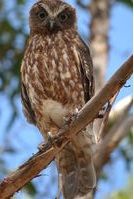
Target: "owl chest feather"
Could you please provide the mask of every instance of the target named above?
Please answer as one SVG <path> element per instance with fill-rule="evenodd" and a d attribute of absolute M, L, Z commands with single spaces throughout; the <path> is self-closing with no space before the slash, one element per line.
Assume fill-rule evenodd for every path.
<path fill-rule="evenodd" d="M 77 50 L 75 46 L 71 42 L 67 42 L 67 38 L 60 34 L 52 38 L 48 36 L 44 38 L 35 36 L 30 42 L 32 49 L 33 50 L 29 50 L 25 59 L 26 65 L 25 67 L 27 71 L 26 79 L 29 85 L 29 95 L 37 101 L 41 99 L 52 99 L 62 103 L 63 104 L 74 104 L 74 101 L 81 104 L 83 92 L 80 78 L 79 65 Z"/>
<path fill-rule="evenodd" d="M 24 81 L 27 85 L 26 86 L 28 91 L 28 95 L 30 99 L 32 106 L 36 115 L 40 116 L 40 118 L 44 117 L 44 113 L 52 111 L 53 114 L 55 109 L 55 115 L 51 116 L 57 118 L 58 113 L 61 112 L 59 117 L 65 115 L 66 110 L 61 107 L 65 107 L 73 112 L 76 107 L 79 108 L 84 102 L 84 95 L 81 80 L 79 68 L 79 63 L 76 46 L 71 42 L 67 42 L 66 39 L 60 35 L 55 38 L 46 37 L 44 38 L 36 36 L 29 41 L 29 47 L 27 50 L 25 58 L 24 56 L 24 61 L 22 65 L 22 73 L 25 75 L 21 75 L 25 78 Z M 62 123 L 58 117 L 58 122 L 55 123 Z M 44 103 L 45 105 L 45 111 L 44 108 Z M 47 116 L 50 114 L 48 113 Z"/>

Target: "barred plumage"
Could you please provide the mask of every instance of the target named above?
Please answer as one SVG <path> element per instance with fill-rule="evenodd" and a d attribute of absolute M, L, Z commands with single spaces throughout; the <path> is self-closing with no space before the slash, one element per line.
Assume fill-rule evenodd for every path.
<path fill-rule="evenodd" d="M 54 1 L 46 0 L 41 0 L 34 4 L 30 12 L 30 36 L 21 67 L 22 100 L 24 112 L 29 122 L 35 124 L 39 129 L 43 136 L 47 139 L 47 133 L 49 132 L 56 133 L 59 128 L 64 124 L 64 117 L 73 113 L 76 108 L 80 108 L 93 96 L 94 92 L 93 67 L 89 49 L 77 33 L 76 20 L 76 16 L 74 8 L 62 1 L 58 0 Z M 92 159 L 90 145 L 92 144 L 90 135 L 93 136 L 91 128 L 89 133 L 86 129 L 76 137 L 76 135 L 71 143 L 70 143 L 57 155 L 56 160 L 59 171 L 62 176 L 62 188 L 65 199 L 71 199 L 86 195 L 95 185 L 95 172 Z"/>

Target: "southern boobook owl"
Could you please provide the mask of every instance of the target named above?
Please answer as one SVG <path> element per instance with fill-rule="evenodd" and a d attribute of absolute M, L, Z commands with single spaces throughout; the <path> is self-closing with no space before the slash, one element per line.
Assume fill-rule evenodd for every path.
<path fill-rule="evenodd" d="M 48 132 L 55 133 L 61 128 L 64 123 L 64 117 L 74 113 L 75 108 L 80 108 L 94 95 L 94 90 L 93 67 L 89 49 L 78 34 L 77 30 L 75 9 L 68 4 L 60 0 L 40 0 L 33 5 L 30 11 L 30 16 L 29 20 L 30 26 L 30 37 L 25 52 L 21 67 L 21 91 L 24 113 L 30 123 L 32 123 L 37 126 L 45 139 L 47 139 Z M 73 138 L 72 142 L 67 145 L 56 157 L 56 161 L 59 172 L 61 176 L 62 191 L 65 199 L 82 198 L 96 185 L 95 173 L 91 153 L 92 136 L 93 136 L 92 128 L 90 128 L 90 132 L 87 128 Z"/>

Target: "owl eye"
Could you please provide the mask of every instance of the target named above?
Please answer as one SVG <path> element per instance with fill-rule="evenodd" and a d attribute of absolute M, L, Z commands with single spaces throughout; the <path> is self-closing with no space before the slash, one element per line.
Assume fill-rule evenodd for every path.
<path fill-rule="evenodd" d="M 58 18 L 59 18 L 61 22 L 65 22 L 68 18 L 68 14 L 64 13 L 61 13 Z"/>
<path fill-rule="evenodd" d="M 38 17 L 41 19 L 42 19 L 46 18 L 47 14 L 45 11 L 41 11 L 38 13 Z"/>

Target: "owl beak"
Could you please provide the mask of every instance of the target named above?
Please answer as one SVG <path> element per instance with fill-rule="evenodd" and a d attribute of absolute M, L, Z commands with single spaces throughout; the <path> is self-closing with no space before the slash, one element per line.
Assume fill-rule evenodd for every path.
<path fill-rule="evenodd" d="M 50 31 L 52 31 L 55 25 L 55 21 L 53 20 L 49 20 L 49 22 L 48 26 Z"/>

